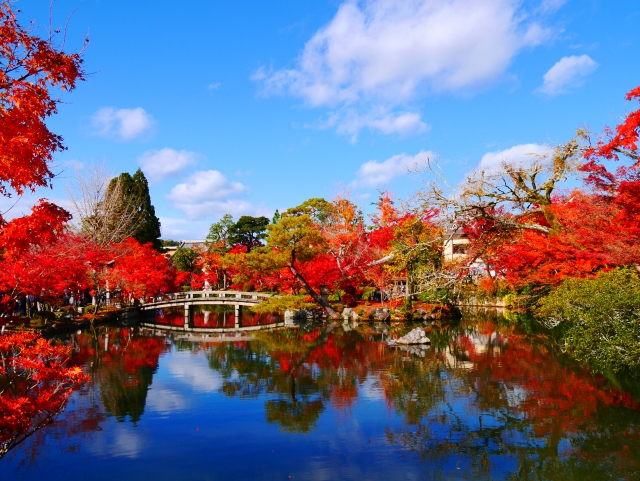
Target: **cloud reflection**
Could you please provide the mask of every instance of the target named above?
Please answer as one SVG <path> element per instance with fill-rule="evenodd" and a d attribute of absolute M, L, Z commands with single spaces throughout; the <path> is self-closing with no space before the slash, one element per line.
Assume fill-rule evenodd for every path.
<path fill-rule="evenodd" d="M 166 365 L 170 373 L 177 379 L 185 383 L 198 392 L 216 392 L 222 387 L 223 381 L 220 375 L 211 370 L 206 359 L 200 356 L 195 356 L 188 352 L 175 352 L 171 357 L 167 359 Z"/>
<path fill-rule="evenodd" d="M 163 387 L 152 387 L 148 393 L 147 404 L 148 410 L 156 413 L 165 414 L 186 409 L 189 406 L 186 400 L 179 392 Z"/>
<path fill-rule="evenodd" d="M 133 459 L 137 458 L 141 453 L 144 442 L 143 438 L 138 430 L 131 429 L 129 426 L 123 423 L 115 423 L 110 428 L 100 432 L 87 446 L 91 453 L 97 456 L 110 458 L 111 457 L 125 457 Z"/>

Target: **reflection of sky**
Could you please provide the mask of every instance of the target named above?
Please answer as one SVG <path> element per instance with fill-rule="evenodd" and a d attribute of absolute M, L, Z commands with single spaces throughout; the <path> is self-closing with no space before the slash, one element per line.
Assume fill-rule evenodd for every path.
<path fill-rule="evenodd" d="M 360 384 L 358 388 L 358 396 L 364 399 L 372 401 L 385 401 L 385 396 L 380 378 L 371 374 L 369 374 L 365 380 L 365 381 Z"/>
<path fill-rule="evenodd" d="M 340 406 L 325 401 L 323 411 L 308 434 L 284 432 L 277 423 L 270 424 L 265 421 L 265 402 L 270 399 L 291 400 L 287 384 L 280 393 L 261 393 L 252 399 L 225 395 L 221 390 L 223 381 L 219 373 L 211 369 L 205 353 L 174 350 L 162 355 L 147 394 L 144 413 L 136 425 L 109 417 L 100 423 L 99 430 L 63 440 L 51 437 L 38 455 L 34 467 L 18 468 L 17 457 L 0 462 L 0 480 L 43 479 L 50 481 L 90 475 L 91 480 L 164 479 L 319 479 L 440 479 L 459 479 L 469 474 L 476 451 L 486 448 L 498 453 L 502 442 L 511 447 L 533 445 L 526 431 L 515 427 L 499 431 L 506 421 L 502 416 L 522 404 L 528 393 L 516 383 L 500 384 L 501 408 L 491 409 L 479 404 L 473 389 L 465 380 L 469 375 L 466 371 L 450 370 L 441 365 L 440 376 L 444 383 L 444 400 L 437 402 L 419 422 L 425 430 L 421 433 L 386 402 L 379 371 L 370 369 L 363 381 L 358 383 L 358 393 L 352 404 Z M 517 472 L 519 459 L 511 452 L 490 456 L 490 479 L 503 479 L 506 473 Z M 572 451 L 569 440 L 560 442 L 559 451 L 565 455 Z M 403 446 L 403 442 L 424 452 L 427 461 Z M 100 395 L 88 396 L 83 401 L 99 401 Z M 500 437 L 492 438 L 491 430 L 498 427 Z"/>
<path fill-rule="evenodd" d="M 129 423 L 113 423 L 108 429 L 103 429 L 94 436 L 92 441 L 88 446 L 88 450 L 94 455 L 100 457 L 116 457 L 137 458 L 143 448 L 144 444 L 142 437 L 138 431 L 130 428 Z"/>
<path fill-rule="evenodd" d="M 161 414 L 168 414 L 177 411 L 186 409 L 188 405 L 187 401 L 178 391 L 158 385 L 152 386 L 148 393 L 146 406 L 147 410 Z"/>
<path fill-rule="evenodd" d="M 220 375 L 209 367 L 207 359 L 202 355 L 194 355 L 187 351 L 176 351 L 170 356 L 165 357 L 164 368 L 167 369 L 174 379 L 178 380 L 187 385 L 197 392 L 217 392 L 222 386 L 222 379 Z"/>

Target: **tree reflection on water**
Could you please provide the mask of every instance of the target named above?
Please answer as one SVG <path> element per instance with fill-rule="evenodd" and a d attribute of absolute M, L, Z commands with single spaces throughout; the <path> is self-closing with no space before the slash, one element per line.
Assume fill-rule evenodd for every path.
<path fill-rule="evenodd" d="M 525 336 L 509 325 L 497 326 L 494 322 L 484 321 L 449 329 L 447 346 L 433 351 L 423 360 L 404 358 L 402 362 L 395 360 L 383 374 L 386 395 L 396 411 L 406 416 L 406 423 L 402 428 L 386 429 L 389 442 L 418 453 L 427 462 L 444 465 L 453 458 L 469 478 L 489 477 L 492 466 L 516 465 L 517 469 L 510 474 L 515 479 L 598 479 L 626 477 L 640 468 L 631 444 L 640 447 L 637 430 L 640 420 L 639 405 L 627 394 L 611 386 L 603 378 L 591 375 L 584 369 L 569 365 L 559 356 L 554 356 L 548 340 L 540 336 Z"/>
<path fill-rule="evenodd" d="M 433 332 L 434 346 L 420 356 L 405 350 L 390 348 L 352 331 L 317 329 L 309 331 L 280 331 L 261 333 L 259 342 L 221 345 L 206 352 L 211 367 L 221 373 L 225 379 L 222 391 L 229 396 L 249 396 L 270 395 L 265 402 L 266 420 L 287 432 L 306 433 L 313 429 L 325 409 L 347 410 L 356 400 L 367 376 L 374 377 L 381 386 L 389 409 L 403 417 L 403 426 L 385 429 L 388 442 L 419 454 L 424 460 L 443 466 L 455 459 L 469 477 L 489 477 L 492 468 L 518 466 L 511 474 L 517 479 L 597 479 L 615 474 L 625 477 L 639 469 L 636 452 L 640 445 L 637 428 L 640 424 L 640 406 L 628 394 L 558 355 L 549 340 L 540 335 L 519 333 L 513 325 L 496 323 L 496 319 L 464 323 L 440 332 Z"/>
<path fill-rule="evenodd" d="M 98 386 L 102 405 L 107 414 L 115 416 L 118 421 L 124 421 L 128 418 L 134 424 L 139 421 L 144 412 L 147 395 L 154 374 L 158 367 L 160 355 L 169 350 L 171 346 L 166 339 L 139 335 L 131 328 L 102 328 L 95 332 L 91 331 L 73 336 L 72 341 L 77 347 L 76 362 L 82 362 L 93 383 Z"/>
<path fill-rule="evenodd" d="M 412 453 L 426 462 L 425 466 L 447 478 L 452 472 L 459 478 L 568 479 L 630 478 L 639 472 L 640 434 L 640 405 L 624 390 L 565 359 L 551 341 L 536 332 L 523 332 L 502 318 L 478 317 L 429 333 L 433 345 L 427 350 L 393 348 L 357 330 L 345 329 L 335 324 L 258 332 L 254 340 L 239 339 L 234 342 L 208 339 L 204 342 L 159 336 L 137 329 L 104 328 L 71 336 L 67 341 L 74 349 L 74 362 L 83 367 L 92 380 L 55 424 L 38 434 L 30 447 L 32 461 L 46 437 L 91 436 L 109 416 L 135 425 L 144 418 L 148 393 L 162 356 L 175 350 L 205 357 L 210 370 L 222 380 L 212 390 L 225 399 L 263 403 L 265 425 L 275 425 L 283 433 L 309 434 L 318 428 L 319 421 L 330 412 L 337 412 L 346 420 L 367 401 L 380 399 L 390 415 L 386 420 L 370 419 L 372 425 L 386 424 L 378 433 L 390 447 Z M 358 422 L 363 422 L 369 414 L 359 411 Z"/>

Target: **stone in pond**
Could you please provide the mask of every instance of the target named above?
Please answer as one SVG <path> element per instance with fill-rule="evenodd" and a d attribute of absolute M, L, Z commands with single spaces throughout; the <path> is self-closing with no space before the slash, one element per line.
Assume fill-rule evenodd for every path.
<path fill-rule="evenodd" d="M 423 329 L 419 328 L 415 328 L 408 333 L 404 336 L 394 340 L 395 344 L 401 344 L 405 345 L 414 344 L 430 344 L 430 339 L 426 335 Z"/>

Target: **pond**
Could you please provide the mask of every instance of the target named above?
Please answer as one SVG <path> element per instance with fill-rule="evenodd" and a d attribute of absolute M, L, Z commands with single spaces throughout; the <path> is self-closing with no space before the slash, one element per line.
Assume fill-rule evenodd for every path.
<path fill-rule="evenodd" d="M 176 331 L 105 327 L 95 331 L 75 334 L 65 341 L 74 347 L 74 362 L 84 367 L 93 382 L 73 395 L 67 407 L 54 423 L 35 433 L 0 460 L 0 480 L 65 479 L 120 480 L 137 479 L 171 480 L 258 479 L 637 479 L 640 475 L 640 405 L 632 394 L 568 361 L 544 335 L 522 332 L 499 316 L 479 315 L 431 332 L 432 347 L 405 349 L 385 345 L 378 334 L 362 333 L 362 326 L 336 326 L 330 329 L 313 326 L 247 333 L 211 335 Z"/>
<path fill-rule="evenodd" d="M 184 328 L 186 326 L 191 329 L 214 330 L 234 330 L 240 328 L 245 328 L 250 330 L 280 326 L 284 325 L 281 317 L 273 314 L 257 313 L 247 306 L 243 306 L 237 310 L 235 305 L 199 305 L 189 307 L 189 319 L 185 325 L 185 307 L 171 307 L 148 312 L 144 320 L 144 324 L 154 324 L 159 326 Z"/>

